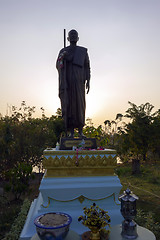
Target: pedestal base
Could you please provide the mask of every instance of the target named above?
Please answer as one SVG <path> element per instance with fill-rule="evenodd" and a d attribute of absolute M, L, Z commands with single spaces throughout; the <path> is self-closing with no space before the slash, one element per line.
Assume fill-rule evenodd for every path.
<path fill-rule="evenodd" d="M 115 225 L 122 222 L 122 217 L 120 213 L 120 204 L 118 200 L 118 196 L 121 188 L 121 185 L 118 176 L 109 176 L 87 177 L 79 177 L 57 178 L 46 178 L 44 176 L 41 183 L 40 188 L 40 193 L 38 198 L 32 203 L 27 219 L 20 237 L 21 240 L 29 240 L 37 232 L 33 223 L 35 218 L 43 213 L 50 212 L 61 212 L 68 213 L 72 218 L 72 222 L 69 228 L 74 231 L 80 235 L 88 230 L 85 226 L 78 222 L 78 217 L 83 214 L 83 207 L 90 207 L 94 202 L 102 208 L 108 212 L 111 218 L 111 225 Z"/>
<path fill-rule="evenodd" d="M 43 155 L 44 158 L 43 163 L 44 168 L 47 169 L 46 177 L 69 177 L 96 176 L 105 176 L 110 175 L 108 176 L 114 175 L 114 168 L 117 166 L 116 151 L 112 149 L 98 150 L 79 150 L 75 151 L 69 150 L 56 150 L 53 148 L 44 150 Z"/>
<path fill-rule="evenodd" d="M 60 145 L 60 150 L 72 150 L 73 146 L 75 147 L 79 147 L 77 146 L 80 145 L 82 141 L 84 139 L 85 145 L 85 149 L 97 149 L 96 139 L 94 138 L 85 138 L 81 139 L 83 138 L 61 138 Z"/>
<path fill-rule="evenodd" d="M 78 217 L 83 214 L 83 207 L 90 207 L 94 202 L 109 213 L 111 220 L 111 225 L 119 224 L 123 221 L 120 211 L 120 203 L 118 200 L 119 193 L 122 187 L 119 178 L 114 175 L 114 169 L 116 165 L 116 151 L 111 149 L 99 150 L 80 150 L 76 151 L 68 150 L 57 151 L 54 149 L 46 149 L 43 153 L 44 158 L 43 163 L 44 168 L 47 169 L 40 186 L 40 193 L 37 199 L 35 199 L 31 206 L 28 216 L 20 237 L 21 240 L 29 240 L 37 232 L 33 223 L 36 217 L 44 213 L 51 212 L 61 212 L 68 213 L 72 218 L 72 222 L 69 228 L 79 234 L 81 234 L 89 230 L 78 221 Z"/>

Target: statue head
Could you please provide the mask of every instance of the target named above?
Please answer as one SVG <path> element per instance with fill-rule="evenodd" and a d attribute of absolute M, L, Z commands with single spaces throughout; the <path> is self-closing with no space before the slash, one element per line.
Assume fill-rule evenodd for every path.
<path fill-rule="evenodd" d="M 76 30 L 72 29 L 73 30 L 69 31 L 68 36 L 68 38 L 67 38 L 70 43 L 75 43 L 79 40 L 78 33 Z"/>

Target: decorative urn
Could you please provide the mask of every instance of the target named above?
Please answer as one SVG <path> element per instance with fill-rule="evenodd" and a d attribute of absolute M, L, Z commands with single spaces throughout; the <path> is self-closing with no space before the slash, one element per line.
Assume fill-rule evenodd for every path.
<path fill-rule="evenodd" d="M 129 239 L 133 239 L 137 238 L 138 234 L 137 233 L 137 225 L 134 220 L 133 220 L 136 215 L 137 211 L 136 210 L 136 202 L 138 199 L 138 197 L 130 191 L 129 187 L 123 194 L 119 196 L 119 198 L 121 201 L 121 213 L 124 218 L 124 220 L 122 223 L 122 230 L 121 234 L 124 238 Z"/>
<path fill-rule="evenodd" d="M 65 213 L 57 212 L 48 212 L 50 213 L 45 213 L 37 217 L 34 221 L 35 227 L 36 225 L 36 230 L 38 235 L 41 240 L 62 240 L 67 236 L 69 229 L 70 223 L 71 225 L 72 220 L 71 216 Z"/>

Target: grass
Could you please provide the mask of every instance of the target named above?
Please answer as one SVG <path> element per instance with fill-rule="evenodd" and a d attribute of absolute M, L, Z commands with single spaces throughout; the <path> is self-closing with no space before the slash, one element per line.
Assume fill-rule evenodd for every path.
<path fill-rule="evenodd" d="M 138 202 L 144 202 L 148 209 L 148 204 L 150 205 L 154 205 L 156 207 L 160 210 L 160 165 L 151 165 L 147 164 L 141 166 L 141 173 L 136 175 L 133 175 L 131 169 L 131 165 L 127 164 L 129 165 L 123 165 L 118 167 L 116 171 L 118 175 L 123 186 L 122 190 L 120 191 L 123 192 L 128 186 L 139 198 Z M 151 206 L 151 210 L 153 210 L 153 207 Z"/>
<path fill-rule="evenodd" d="M 131 191 L 139 197 L 139 199 L 137 202 L 137 208 L 140 213 L 142 213 L 142 216 L 140 222 L 138 222 L 138 224 L 145 227 L 150 225 L 150 230 L 154 232 L 157 238 L 157 240 L 159 239 L 160 240 L 160 164 L 141 164 L 141 173 L 136 175 L 132 175 L 131 163 L 127 163 L 129 164 L 123 164 L 117 167 L 116 172 L 120 179 L 122 186 L 123 186 L 120 193 L 121 193 L 129 187 Z"/>

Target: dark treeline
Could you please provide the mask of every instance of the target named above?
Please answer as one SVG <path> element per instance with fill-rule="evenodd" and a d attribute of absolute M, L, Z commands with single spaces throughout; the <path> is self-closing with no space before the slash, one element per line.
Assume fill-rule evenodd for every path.
<path fill-rule="evenodd" d="M 34 118 L 33 114 L 35 111 L 35 107 L 28 107 L 24 101 L 22 101 L 20 109 L 13 106 L 10 116 L 0 117 L 0 178 L 11 183 L 8 188 L 17 194 L 16 197 L 18 198 L 26 185 L 32 172 L 32 167 L 37 166 L 41 169 L 42 158 L 43 150 L 48 147 L 54 147 L 64 133 L 64 123 L 61 116 L 61 110 L 58 108 L 56 115 L 54 115 L 49 118 L 45 116 L 43 107 L 42 110 L 42 118 Z M 115 120 L 105 120 L 103 126 L 94 127 L 91 119 L 87 119 L 83 131 L 86 137 L 96 137 L 98 147 L 111 148 L 115 148 L 119 156 L 122 161 L 128 161 L 132 159 L 136 159 L 139 161 L 159 161 L 160 157 L 160 110 L 152 112 L 154 108 L 150 103 L 142 104 L 139 106 L 129 102 L 130 106 L 125 114 L 117 113 Z M 16 185 L 18 180 L 24 185 L 18 187 L 18 195 L 12 185 Z"/>
<path fill-rule="evenodd" d="M 0 117 L 0 165 L 1 173 L 6 170 L 15 166 L 15 164 L 22 163 L 22 162 L 32 166 L 37 166 L 41 164 L 43 150 L 47 147 L 53 147 L 56 143 L 60 137 L 61 133 L 64 131 L 62 117 L 61 119 L 59 108 L 57 111 L 56 115 L 48 118 L 44 115 L 44 110 L 42 109 L 42 118 L 33 118 L 32 116 L 35 111 L 35 107 L 28 107 L 24 101 L 23 101 L 20 108 L 12 107 L 12 112 L 11 116 Z"/>
<path fill-rule="evenodd" d="M 41 171 L 42 163 L 42 158 L 43 150 L 48 147 L 54 147 L 59 139 L 64 130 L 64 125 L 61 116 L 61 112 L 58 108 L 56 115 L 49 118 L 45 117 L 44 110 L 42 107 L 42 118 L 34 118 L 33 114 L 35 111 L 35 107 L 30 107 L 23 101 L 20 108 L 12 107 L 11 116 L 0 117 L 0 178 L 2 182 L 6 182 L 5 186 L 5 190 L 10 191 L 14 194 L 15 198 L 20 198 L 21 194 L 25 192 L 28 186 L 30 178 L 32 174 L 32 167 L 37 166 Z"/>
<path fill-rule="evenodd" d="M 130 106 L 126 112 L 124 116 L 120 114 L 119 115 L 121 119 L 120 120 L 126 119 L 129 120 L 128 123 L 123 123 L 117 130 L 117 132 L 114 137 L 116 138 L 116 147 L 122 161 L 128 161 L 128 159 L 135 159 L 140 161 L 144 161 L 153 162 L 159 161 L 160 157 L 160 109 L 154 112 L 153 113 L 154 106 L 149 103 L 143 104 L 138 106 L 133 103 L 129 102 Z"/>

